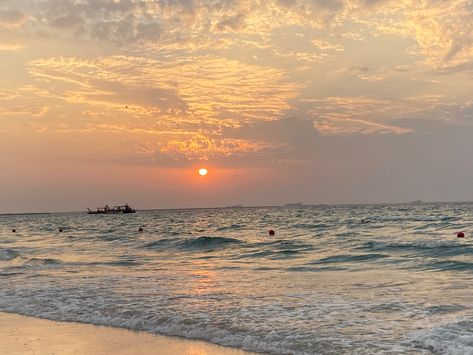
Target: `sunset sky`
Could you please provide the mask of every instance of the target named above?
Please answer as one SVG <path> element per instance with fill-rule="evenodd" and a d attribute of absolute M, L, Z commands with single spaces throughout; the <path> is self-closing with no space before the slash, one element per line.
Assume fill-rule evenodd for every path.
<path fill-rule="evenodd" d="M 137 209 L 245 205 L 269 205 L 300 201 L 311 203 L 350 203 L 473 200 L 473 1 L 394 0 L 0 0 L 0 212 L 69 211 L 127 202 Z M 208 174 L 200 177 L 198 169 L 208 168 Z"/>

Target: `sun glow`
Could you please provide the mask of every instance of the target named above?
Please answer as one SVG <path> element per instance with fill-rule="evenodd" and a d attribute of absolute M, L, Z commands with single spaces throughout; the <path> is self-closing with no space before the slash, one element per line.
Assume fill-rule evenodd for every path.
<path fill-rule="evenodd" d="M 199 174 L 199 175 L 203 176 L 207 175 L 208 171 L 206 168 L 201 168 L 201 170 L 200 168 L 198 172 Z"/>

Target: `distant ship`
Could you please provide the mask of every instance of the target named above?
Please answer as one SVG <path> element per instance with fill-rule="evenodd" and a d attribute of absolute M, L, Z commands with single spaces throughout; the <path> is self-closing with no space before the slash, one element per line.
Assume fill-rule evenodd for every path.
<path fill-rule="evenodd" d="M 116 206 L 111 207 L 107 205 L 103 207 L 99 207 L 96 211 L 90 210 L 88 207 L 88 214 L 117 214 L 124 213 L 122 214 L 134 213 L 137 211 L 136 210 L 132 208 L 127 204 L 124 205 Z"/>
<path fill-rule="evenodd" d="M 294 203 L 286 203 L 285 206 L 288 207 L 302 207 L 304 206 L 302 202 L 296 202 Z"/>

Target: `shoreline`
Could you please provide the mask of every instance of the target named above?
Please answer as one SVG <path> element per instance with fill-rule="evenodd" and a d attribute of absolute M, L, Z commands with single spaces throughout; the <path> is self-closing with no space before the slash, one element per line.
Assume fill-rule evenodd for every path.
<path fill-rule="evenodd" d="M 226 347 L 199 340 L 193 340 L 163 335 L 157 335 L 141 331 L 136 331 L 120 328 L 81 323 L 55 321 L 12 313 L 0 312 L 0 342 L 3 353 L 12 355 L 21 354 L 34 354 L 38 355 L 47 354 L 75 355 L 84 354 L 94 355 L 123 354 L 143 355 L 148 354 L 163 355 L 167 354 L 200 355 L 214 354 L 227 355 L 250 355 L 254 353 L 239 349 Z"/>

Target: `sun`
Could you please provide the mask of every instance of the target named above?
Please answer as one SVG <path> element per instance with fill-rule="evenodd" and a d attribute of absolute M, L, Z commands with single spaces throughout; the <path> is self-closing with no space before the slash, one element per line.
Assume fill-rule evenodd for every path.
<path fill-rule="evenodd" d="M 206 168 L 201 168 L 201 170 L 200 168 L 198 172 L 199 174 L 199 175 L 203 176 L 207 175 L 208 171 Z"/>

